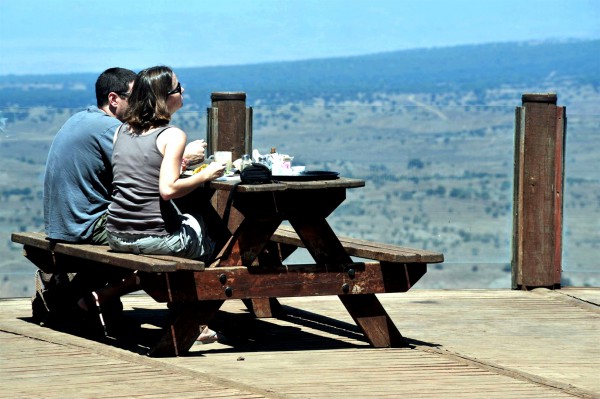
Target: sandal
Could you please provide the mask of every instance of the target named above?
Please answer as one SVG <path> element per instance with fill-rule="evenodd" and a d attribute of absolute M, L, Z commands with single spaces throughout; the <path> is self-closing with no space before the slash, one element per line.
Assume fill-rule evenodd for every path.
<path fill-rule="evenodd" d="M 215 331 L 214 331 L 207 327 L 209 326 L 205 326 L 196 340 L 196 343 L 203 344 L 211 344 L 215 342 L 225 342 L 225 337 Z"/>
<path fill-rule="evenodd" d="M 85 316 L 96 315 L 98 316 L 98 320 L 105 336 L 108 336 L 106 326 L 100 305 L 98 295 L 95 291 L 86 294 L 79 300 L 78 305 L 79 309 L 84 312 Z M 85 305 L 85 308 L 81 305 Z"/>

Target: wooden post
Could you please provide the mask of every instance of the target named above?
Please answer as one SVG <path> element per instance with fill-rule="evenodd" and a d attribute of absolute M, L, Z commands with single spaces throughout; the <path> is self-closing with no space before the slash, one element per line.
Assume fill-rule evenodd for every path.
<path fill-rule="evenodd" d="M 211 107 L 207 111 L 207 157 L 217 151 L 231 151 L 233 160 L 240 158 L 244 154 L 250 154 L 252 150 L 252 108 L 246 108 L 246 94 L 242 92 L 216 92 L 211 94 Z M 217 192 L 211 201 L 218 213 L 222 216 L 227 202 L 227 196 L 222 192 Z M 240 213 L 232 208 L 229 220 L 229 226 L 232 231 L 241 223 L 242 218 Z"/>
<path fill-rule="evenodd" d="M 566 108 L 557 106 L 557 94 L 523 94 L 522 99 L 522 106 L 516 108 L 515 138 L 515 163 L 514 176 L 512 264 L 512 288 L 527 290 L 539 287 L 560 288 L 562 260 L 562 235 L 564 168 L 564 158 L 566 127 Z"/>
<path fill-rule="evenodd" d="M 207 137 L 208 149 L 208 155 L 214 154 L 215 151 L 231 151 L 233 154 L 233 160 L 240 158 L 243 154 L 250 154 L 252 147 L 252 108 L 246 108 L 246 94 L 242 92 L 216 92 L 211 95 L 212 106 L 208 110 Z"/>

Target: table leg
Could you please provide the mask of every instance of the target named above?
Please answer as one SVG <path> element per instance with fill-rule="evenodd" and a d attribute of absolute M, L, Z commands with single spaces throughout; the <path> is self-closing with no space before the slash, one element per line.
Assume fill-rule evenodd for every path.
<path fill-rule="evenodd" d="M 187 302 L 177 304 L 172 306 L 169 323 L 165 329 L 165 333 L 155 346 L 149 350 L 148 356 L 157 357 L 166 357 L 183 355 L 191 348 L 200 333 L 200 326 L 209 322 L 220 307 L 224 301 L 218 300 L 213 301 Z"/>
<path fill-rule="evenodd" d="M 352 260 L 343 247 L 335 233 L 325 219 L 290 218 L 290 223 L 298 235 L 317 264 L 331 266 L 338 268 L 342 265 L 352 263 Z"/>
<path fill-rule="evenodd" d="M 271 297 L 272 298 L 260 298 L 244 299 L 243 302 L 250 312 L 257 318 L 263 318 L 280 317 L 286 314 L 279 301 L 275 298 Z"/>
<path fill-rule="evenodd" d="M 285 312 L 277 299 L 273 297 L 267 298 L 256 298 L 244 299 L 243 302 L 249 311 L 257 318 L 264 318 L 279 317 L 285 315 Z M 285 258 L 298 247 L 283 247 L 273 242 L 268 242 L 264 249 L 258 257 L 258 263 L 274 269 L 282 265 L 282 260 Z"/>
<path fill-rule="evenodd" d="M 375 294 L 364 294 L 360 295 L 340 295 L 338 296 L 350 314 L 369 342 L 374 347 L 407 347 L 406 342 L 377 298 Z"/>

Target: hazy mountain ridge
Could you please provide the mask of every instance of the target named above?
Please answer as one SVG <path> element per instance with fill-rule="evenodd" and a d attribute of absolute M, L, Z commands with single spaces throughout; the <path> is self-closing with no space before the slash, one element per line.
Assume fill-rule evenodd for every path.
<path fill-rule="evenodd" d="M 407 93 L 474 92 L 477 96 L 472 102 L 485 105 L 482 93 L 489 88 L 512 87 L 536 87 L 545 81 L 560 84 L 590 85 L 597 90 L 600 85 L 600 40 L 529 43 L 522 42 L 502 43 L 408 50 L 360 56 L 234 66 L 188 68 L 175 68 L 186 90 L 189 105 L 206 105 L 208 93 L 218 91 L 242 91 L 247 93 L 250 104 L 255 101 L 271 104 L 282 104 L 320 98 L 330 101 L 343 101 L 360 97 L 364 99 L 379 93 Z M 60 108 L 82 108 L 94 99 L 94 83 L 98 73 L 58 75 L 0 75 L 0 107 L 18 106 L 23 107 L 50 106 Z"/>

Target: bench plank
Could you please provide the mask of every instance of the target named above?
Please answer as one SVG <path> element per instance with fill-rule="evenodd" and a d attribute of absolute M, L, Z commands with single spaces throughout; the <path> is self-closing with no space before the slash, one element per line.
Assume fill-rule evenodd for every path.
<path fill-rule="evenodd" d="M 395 245 L 375 242 L 347 237 L 339 236 L 338 237 L 348 255 L 368 259 L 397 263 L 440 263 L 444 261 L 443 254 L 425 250 L 401 247 Z M 271 237 L 271 241 L 283 244 L 292 245 L 298 247 L 306 247 L 291 226 L 281 225 Z"/>
<path fill-rule="evenodd" d="M 165 255 L 140 255 L 114 252 L 107 246 L 103 245 L 56 243 L 49 241 L 44 233 L 40 232 L 25 232 L 21 233 L 13 233 L 10 238 L 13 242 L 47 251 L 82 259 L 144 272 L 172 272 L 183 270 L 203 271 L 205 267 L 204 262 L 183 258 Z"/>

